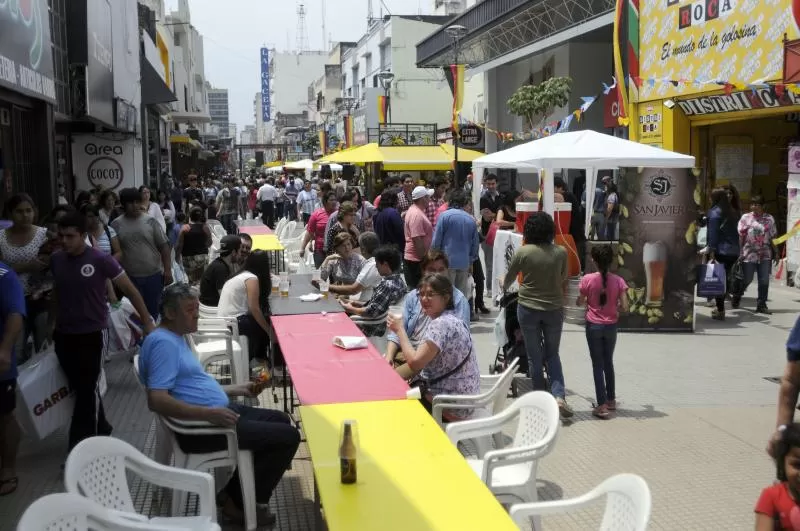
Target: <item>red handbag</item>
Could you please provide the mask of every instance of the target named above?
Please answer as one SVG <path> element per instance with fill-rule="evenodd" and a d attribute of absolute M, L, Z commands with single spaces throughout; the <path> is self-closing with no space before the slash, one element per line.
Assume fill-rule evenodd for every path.
<path fill-rule="evenodd" d="M 485 243 L 490 246 L 493 246 L 495 241 L 497 232 L 499 227 L 497 223 L 493 221 L 490 226 L 485 237 Z"/>

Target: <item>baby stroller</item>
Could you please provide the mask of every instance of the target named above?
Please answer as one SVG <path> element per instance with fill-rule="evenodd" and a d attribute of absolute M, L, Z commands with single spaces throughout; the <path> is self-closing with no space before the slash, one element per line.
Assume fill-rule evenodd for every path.
<path fill-rule="evenodd" d="M 506 342 L 498 347 L 496 358 L 489 368 L 490 374 L 501 374 L 515 358 L 519 358 L 519 363 L 517 367 L 517 373 L 512 381 L 511 390 L 512 397 L 518 397 L 518 379 L 531 378 L 528 360 L 520 325 L 517 316 L 518 293 L 512 292 L 504 295 L 500 301 L 500 305 L 504 312 L 503 324 L 505 333 Z M 545 364 L 544 375 L 547 390 L 551 389 L 547 374 L 547 369 Z"/>

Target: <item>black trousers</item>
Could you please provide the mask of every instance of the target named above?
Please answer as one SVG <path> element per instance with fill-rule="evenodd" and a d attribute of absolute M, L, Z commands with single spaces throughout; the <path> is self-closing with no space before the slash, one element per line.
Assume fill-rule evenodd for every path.
<path fill-rule="evenodd" d="M 724 266 L 726 274 L 726 294 L 737 295 L 732 292 L 732 286 L 733 280 L 731 272 L 733 266 L 738 259 L 738 256 L 722 255 L 716 255 L 715 258 L 718 262 Z M 716 307 L 719 312 L 725 312 L 725 296 L 715 297 Z"/>
<path fill-rule="evenodd" d="M 269 342 L 269 338 L 268 334 L 258 323 L 250 313 L 237 317 L 237 322 L 240 335 L 248 337 L 249 359 L 251 360 L 255 358 L 262 359 L 266 359 L 266 353 Z"/>
<path fill-rule="evenodd" d="M 275 225 L 275 201 L 262 201 L 261 203 L 262 221 L 264 224 L 273 229 Z"/>
<path fill-rule="evenodd" d="M 236 427 L 239 449 L 254 451 L 254 471 L 257 503 L 266 505 L 285 471 L 288 469 L 300 443 L 300 435 L 297 429 L 292 425 L 289 416 L 279 411 L 244 406 L 232 402 L 228 407 L 240 415 Z M 225 447 L 225 438 L 218 436 L 191 436 L 176 434 L 178 444 L 185 453 L 199 453 L 217 451 Z M 243 499 L 237 470 L 224 489 L 238 508 L 243 508 Z"/>
<path fill-rule="evenodd" d="M 403 264 L 404 275 L 407 286 L 410 291 L 417 288 L 422 278 L 422 271 L 421 262 L 417 262 L 404 259 Z"/>
<path fill-rule="evenodd" d="M 54 334 L 54 347 L 59 362 L 66 375 L 70 387 L 75 393 L 75 403 L 70 427 L 68 448 L 70 451 L 85 438 L 100 435 L 111 435 L 112 428 L 106 418 L 98 386 L 104 351 L 107 344 L 107 330 L 81 334 L 69 334 L 58 332 Z"/>
<path fill-rule="evenodd" d="M 475 286 L 475 309 L 485 308 L 484 296 L 485 282 L 485 277 L 480 258 L 479 258 L 472 263 L 472 273 Z M 463 294 L 469 299 L 471 294 Z"/>

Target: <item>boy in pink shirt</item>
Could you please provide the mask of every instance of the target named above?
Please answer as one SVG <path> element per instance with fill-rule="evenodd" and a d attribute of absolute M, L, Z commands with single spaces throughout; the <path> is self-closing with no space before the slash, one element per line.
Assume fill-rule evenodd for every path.
<path fill-rule="evenodd" d="M 617 336 L 617 324 L 620 311 L 628 312 L 627 284 L 621 277 L 609 272 L 614 255 L 611 245 L 594 246 L 591 253 L 594 262 L 599 272 L 586 275 L 581 279 L 579 288 L 580 294 L 577 301 L 578 305 L 586 304 L 586 336 L 592 363 L 597 403 L 593 411 L 594 416 L 601 419 L 608 419 L 611 411 L 616 410 L 615 385 L 615 376 L 613 364 L 613 357 Z"/>

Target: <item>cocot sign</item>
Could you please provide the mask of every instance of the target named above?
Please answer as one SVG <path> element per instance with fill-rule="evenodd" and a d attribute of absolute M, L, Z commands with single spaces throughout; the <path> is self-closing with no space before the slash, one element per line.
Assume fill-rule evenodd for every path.
<path fill-rule="evenodd" d="M 104 189 L 115 190 L 140 184 L 135 182 L 135 163 L 136 155 L 134 139 L 117 140 L 112 138 L 104 138 L 100 135 L 73 136 L 73 164 L 78 182 L 75 184 L 82 189 L 87 189 L 100 187 Z"/>

